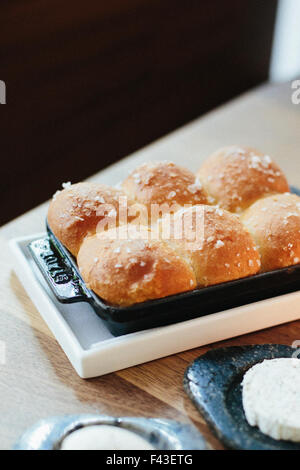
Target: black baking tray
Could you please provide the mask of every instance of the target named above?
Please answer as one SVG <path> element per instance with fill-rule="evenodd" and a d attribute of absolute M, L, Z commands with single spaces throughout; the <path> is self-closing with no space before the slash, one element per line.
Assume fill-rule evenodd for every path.
<path fill-rule="evenodd" d="M 298 291 L 300 286 L 300 265 L 289 267 L 217 285 L 186 292 L 125 307 L 109 305 L 91 290 L 87 288 L 79 272 L 75 259 L 55 236 L 47 224 L 48 236 L 30 243 L 28 247 L 32 256 L 55 296 L 61 303 L 87 302 L 91 305 L 96 313 L 105 323 L 113 335 L 118 336 L 146 329 L 163 326 L 203 316 L 289 293 Z M 300 190 L 292 188 L 293 193 L 300 195 Z"/>

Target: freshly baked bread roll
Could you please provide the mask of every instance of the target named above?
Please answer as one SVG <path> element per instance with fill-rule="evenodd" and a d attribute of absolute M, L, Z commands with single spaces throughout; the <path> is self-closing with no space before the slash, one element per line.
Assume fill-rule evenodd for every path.
<path fill-rule="evenodd" d="M 166 212 L 174 212 L 180 207 L 186 204 L 205 204 L 209 203 L 208 197 L 201 184 L 192 172 L 187 169 L 168 161 L 156 161 L 143 164 L 131 173 L 125 180 L 122 185 L 123 189 L 130 198 L 143 204 L 148 208 L 149 216 L 152 222 L 159 218 L 162 214 L 155 212 L 157 208 L 153 208 L 153 204 L 159 205 L 166 204 Z"/>
<path fill-rule="evenodd" d="M 262 271 L 270 271 L 279 268 L 295 265 L 300 263 L 300 198 L 292 194 L 280 194 L 262 199 L 253 204 L 243 215 L 241 220 L 249 231 L 255 241 L 261 256 L 262 267 Z"/>
<path fill-rule="evenodd" d="M 86 236 L 94 233 L 98 230 L 104 229 L 109 228 L 110 224 L 119 224 L 121 211 L 124 218 L 124 223 L 133 221 L 139 214 L 139 208 L 137 204 L 129 201 L 126 195 L 121 191 L 103 184 L 85 182 L 72 185 L 66 184 L 64 189 L 58 192 L 54 195 L 49 207 L 47 219 L 50 227 L 55 235 L 68 249 L 72 254 L 76 256 L 83 240 Z"/>
<path fill-rule="evenodd" d="M 289 191 L 288 183 L 281 169 L 272 160 L 268 155 L 265 155 L 251 148 L 234 146 L 222 148 L 207 159 L 197 173 L 198 177 L 208 194 L 214 198 L 219 206 L 229 211 L 239 213 L 246 209 L 257 200 L 265 196 L 278 193 L 284 193 Z"/>
<path fill-rule="evenodd" d="M 256 247 L 249 233 L 244 227 L 237 216 L 215 206 L 200 205 L 178 211 L 171 219 L 170 242 L 192 265 L 196 276 L 197 284 L 200 287 L 213 285 L 249 276 L 257 273 L 260 269 L 260 258 Z M 165 216 L 160 222 L 160 231 L 162 239 L 168 238 L 169 216 Z"/>
<path fill-rule="evenodd" d="M 109 231 L 86 238 L 80 248 L 77 261 L 82 276 L 87 286 L 108 303 L 114 305 L 127 306 L 148 300 L 165 297 L 196 288 L 196 279 L 192 268 L 184 258 L 180 256 L 173 248 L 163 241 L 156 239 L 152 239 L 151 232 L 146 229 L 139 238 L 134 237 L 123 239 L 127 227 L 122 227 L 113 232 Z"/>

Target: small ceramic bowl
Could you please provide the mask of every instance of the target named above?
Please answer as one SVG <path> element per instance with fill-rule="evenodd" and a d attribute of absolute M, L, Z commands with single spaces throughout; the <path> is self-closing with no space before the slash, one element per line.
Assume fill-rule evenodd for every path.
<path fill-rule="evenodd" d="M 52 417 L 39 422 L 24 433 L 14 446 L 14 450 L 60 450 L 64 439 L 72 433 L 88 426 L 98 426 L 105 425 L 118 427 L 130 431 L 146 441 L 147 444 L 151 446 L 156 450 L 207 450 L 210 448 L 200 433 L 194 426 L 187 424 L 183 424 L 175 421 L 160 419 L 152 419 L 129 417 L 123 417 L 119 418 L 99 415 L 72 415 L 60 417 Z"/>

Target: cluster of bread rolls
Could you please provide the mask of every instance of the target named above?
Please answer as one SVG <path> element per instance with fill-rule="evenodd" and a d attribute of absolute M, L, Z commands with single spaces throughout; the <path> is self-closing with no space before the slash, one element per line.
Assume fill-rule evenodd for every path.
<path fill-rule="evenodd" d="M 57 237 L 77 259 L 79 269 L 87 286 L 111 305 L 127 306 L 153 299 L 160 298 L 206 286 L 217 284 L 300 263 L 300 198 L 290 193 L 286 178 L 281 170 L 270 157 L 250 148 L 233 146 L 221 149 L 209 157 L 195 175 L 187 169 L 168 161 L 146 163 L 137 168 L 124 180 L 120 190 L 102 184 L 90 183 L 68 184 L 54 195 L 48 211 L 48 224 Z"/>

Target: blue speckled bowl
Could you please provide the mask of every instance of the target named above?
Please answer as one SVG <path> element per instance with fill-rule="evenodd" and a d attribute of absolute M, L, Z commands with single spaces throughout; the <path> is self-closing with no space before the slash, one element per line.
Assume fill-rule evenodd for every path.
<path fill-rule="evenodd" d="M 156 450 L 208 450 L 209 448 L 203 437 L 194 426 L 181 423 L 169 420 L 126 417 L 119 418 L 106 416 L 84 414 L 82 415 L 73 415 L 58 417 L 53 417 L 41 421 L 24 433 L 14 446 L 14 450 L 59 450 L 63 439 L 72 432 L 86 426 L 101 424 L 116 426 L 124 428 L 137 434 L 149 442 Z"/>

